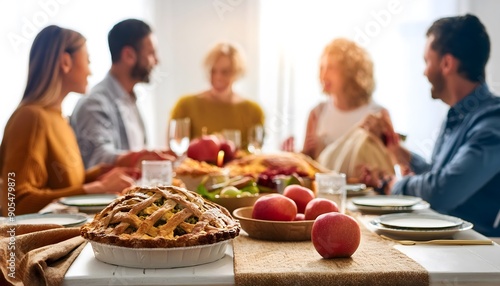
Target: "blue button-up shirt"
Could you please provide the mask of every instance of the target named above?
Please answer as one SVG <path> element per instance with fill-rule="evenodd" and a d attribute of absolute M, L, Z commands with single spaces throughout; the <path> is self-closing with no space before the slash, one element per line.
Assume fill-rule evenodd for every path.
<path fill-rule="evenodd" d="M 429 202 L 432 208 L 438 212 L 459 217 L 474 224 L 474 229 L 488 236 L 500 236 L 500 98 L 493 95 L 489 90 L 486 84 L 482 84 L 451 108 L 443 125 L 432 155 L 432 160 L 429 165 L 421 156 L 412 153 L 411 168 L 417 175 L 405 177 L 394 185 L 391 193 L 418 196 Z"/>

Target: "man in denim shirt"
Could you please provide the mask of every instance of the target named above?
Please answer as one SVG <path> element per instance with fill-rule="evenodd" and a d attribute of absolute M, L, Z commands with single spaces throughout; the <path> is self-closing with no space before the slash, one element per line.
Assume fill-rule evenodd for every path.
<path fill-rule="evenodd" d="M 385 187 L 385 193 L 418 196 L 429 202 L 432 208 L 438 212 L 459 217 L 473 223 L 476 230 L 484 235 L 500 237 L 500 98 L 490 92 L 485 82 L 485 68 L 490 52 L 490 40 L 485 28 L 478 18 L 470 14 L 463 16 L 445 18 L 437 20 L 428 30 L 424 57 L 426 64 L 425 74 L 432 86 L 431 93 L 433 98 L 441 100 L 451 107 L 443 124 L 432 155 L 432 160 L 430 164 L 417 155 L 408 151 L 400 145 L 392 127 L 382 119 L 376 116 L 367 117 L 362 125 L 377 135 L 383 134 L 389 139 L 387 144 L 394 161 L 405 169 L 407 175 L 399 180 L 392 177 L 387 177 L 379 183 Z"/>

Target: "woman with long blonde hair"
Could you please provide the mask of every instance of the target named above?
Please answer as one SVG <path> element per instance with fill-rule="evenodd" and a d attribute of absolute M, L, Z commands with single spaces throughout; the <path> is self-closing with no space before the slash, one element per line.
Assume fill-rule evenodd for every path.
<path fill-rule="evenodd" d="M 61 112 L 61 103 L 69 92 L 85 93 L 87 85 L 87 78 L 90 74 L 86 39 L 78 32 L 53 25 L 45 28 L 37 35 L 30 50 L 28 80 L 23 97 L 18 107 L 11 116 L 5 128 L 0 150 L 0 169 L 3 182 L 1 193 L 1 206 L 4 217 L 9 213 L 21 214 L 37 212 L 53 200 L 61 197 L 91 193 L 116 193 L 133 184 L 130 170 L 116 169 L 109 171 L 108 167 L 100 166 L 92 170 L 85 171 L 74 133 Z"/>

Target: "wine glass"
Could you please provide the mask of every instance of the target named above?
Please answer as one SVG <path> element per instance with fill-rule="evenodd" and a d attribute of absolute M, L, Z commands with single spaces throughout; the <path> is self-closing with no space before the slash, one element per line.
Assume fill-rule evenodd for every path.
<path fill-rule="evenodd" d="M 222 129 L 222 134 L 225 139 L 234 143 L 235 147 L 237 150 L 240 149 L 241 145 L 241 131 L 237 129 L 224 129 L 223 131 Z"/>
<path fill-rule="evenodd" d="M 262 144 L 263 146 L 264 136 L 264 127 L 261 125 L 256 125 L 249 129 L 248 136 L 248 151 L 251 153 L 255 153 L 257 154 L 261 152 Z"/>
<path fill-rule="evenodd" d="M 169 123 L 169 132 L 168 141 L 170 149 L 180 158 L 187 150 L 189 146 L 190 140 L 190 118 L 182 118 L 180 119 L 171 119 Z"/>

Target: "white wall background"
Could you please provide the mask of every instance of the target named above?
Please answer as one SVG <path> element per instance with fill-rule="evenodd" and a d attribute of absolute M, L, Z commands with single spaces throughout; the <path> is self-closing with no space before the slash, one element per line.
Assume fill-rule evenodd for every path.
<path fill-rule="evenodd" d="M 447 109 L 441 102 L 431 100 L 428 83 L 423 74 L 423 50 L 426 30 L 436 18 L 470 12 L 479 16 L 488 29 L 492 42 L 492 55 L 488 68 L 488 82 L 492 89 L 500 89 L 500 34 L 494 32 L 500 23 L 497 13 L 500 7 L 500 1 L 490 0 L 362 0 L 346 1 L 314 0 L 113 0 L 26 0 L 20 1 L 0 0 L 0 87 L 0 136 L 8 118 L 20 101 L 26 80 L 29 48 L 35 34 L 46 25 L 55 24 L 77 30 L 87 37 L 93 75 L 89 79 L 89 87 L 100 81 L 109 68 L 110 61 L 106 38 L 109 30 L 116 22 L 129 17 L 140 18 L 151 24 L 159 40 L 160 64 L 155 72 L 152 84 L 138 86 L 139 103 L 146 120 L 151 148 L 165 147 L 166 124 L 171 108 L 179 96 L 200 91 L 209 87 L 201 64 L 205 53 L 216 41 L 227 40 L 238 43 L 247 55 L 248 74 L 236 84 L 236 90 L 245 96 L 260 102 L 266 113 L 268 134 L 265 145 L 266 150 L 276 150 L 281 140 L 289 135 L 295 135 L 297 139 L 296 149 L 301 148 L 308 111 L 323 98 L 318 79 L 318 60 L 324 46 L 335 37 L 343 36 L 360 40 L 374 58 L 377 84 L 375 99 L 389 109 L 397 130 L 408 135 L 408 146 L 427 157 L 432 149 L 438 127 Z M 70 95 L 64 103 L 64 112 L 69 115 L 79 95 Z M 384 21 L 382 14 L 395 4 L 399 7 L 398 13 L 392 13 Z M 22 40 L 13 44 L 13 38 Z M 359 37 L 363 32 L 368 38 Z"/>

